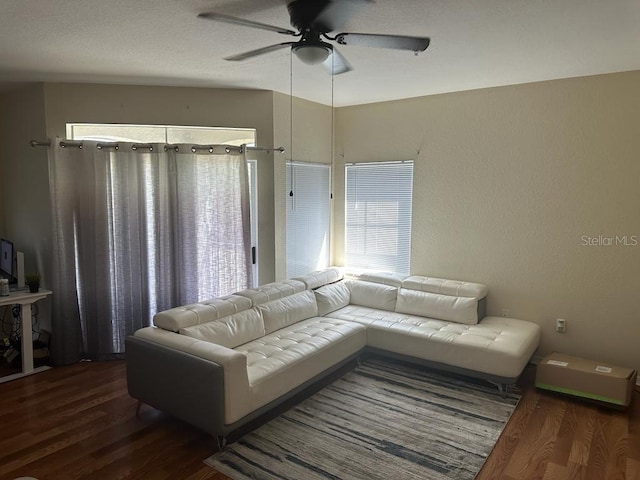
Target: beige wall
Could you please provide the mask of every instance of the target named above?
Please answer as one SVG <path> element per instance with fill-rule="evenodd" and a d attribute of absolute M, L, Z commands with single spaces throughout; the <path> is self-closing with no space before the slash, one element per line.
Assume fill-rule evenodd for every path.
<path fill-rule="evenodd" d="M 547 82 L 441 95 L 337 109 L 337 130 L 335 184 L 334 262 L 343 261 L 344 207 L 343 162 L 415 159 L 411 272 L 489 284 L 488 311 L 497 316 L 506 308 L 513 317 L 535 321 L 543 327 L 541 354 L 556 350 L 640 368 L 640 245 L 585 246 L 583 237 L 627 236 L 627 243 L 640 242 L 640 71 Z M 567 334 L 554 332 L 555 318 L 567 319 Z"/>
<path fill-rule="evenodd" d="M 2 174 L 0 182 L 0 191 L 4 223 L 3 234 L 13 241 L 15 248 L 25 252 L 25 270 L 29 272 L 38 271 L 42 266 L 42 256 L 48 253 L 50 236 L 42 233 L 51 230 L 51 218 L 49 204 L 47 150 L 30 147 L 29 140 L 45 138 L 45 128 L 43 104 L 43 91 L 41 86 L 30 86 L 3 95 L 2 108 L 0 115 L 0 170 Z"/>
<path fill-rule="evenodd" d="M 289 96 L 274 92 L 274 145 L 285 147 L 285 153 L 274 156 L 274 183 L 275 225 L 279 227 L 275 229 L 276 261 L 276 280 L 282 280 L 286 278 L 286 165 L 289 160 L 319 163 L 331 163 L 332 119 L 333 111 L 331 107 L 297 98 L 293 98 L 293 106 Z M 293 132 L 293 148 L 291 142 Z M 291 122 L 293 112 L 293 124 Z"/>
<path fill-rule="evenodd" d="M 13 241 L 15 249 L 25 253 L 25 273 L 41 273 L 41 285 L 46 288 L 48 284 L 49 267 L 51 251 L 51 215 L 48 184 L 48 159 L 46 149 L 30 147 L 29 140 L 46 138 L 43 102 L 44 95 L 42 85 L 33 85 L 4 93 L 0 98 L 0 189 L 0 217 L 4 219 L 0 230 L 0 234 Z M 50 329 L 50 305 L 48 300 L 39 303 L 39 328 Z"/>

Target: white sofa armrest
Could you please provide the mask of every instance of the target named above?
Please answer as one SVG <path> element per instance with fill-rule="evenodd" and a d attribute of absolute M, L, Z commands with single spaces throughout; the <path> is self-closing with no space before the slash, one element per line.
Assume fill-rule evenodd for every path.
<path fill-rule="evenodd" d="M 244 354 L 217 344 L 189 337 L 155 327 L 146 327 L 135 332 L 134 336 L 148 340 L 172 349 L 178 350 L 218 364 L 223 367 L 225 411 L 225 424 L 231 424 L 238 420 L 251 411 L 251 398 L 247 370 L 247 359 Z"/>

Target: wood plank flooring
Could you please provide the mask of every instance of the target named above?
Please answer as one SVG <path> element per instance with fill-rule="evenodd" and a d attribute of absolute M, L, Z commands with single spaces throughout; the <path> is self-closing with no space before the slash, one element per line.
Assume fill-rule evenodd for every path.
<path fill-rule="evenodd" d="M 0 478 L 9 480 L 22 476 L 32 476 L 44 480 L 67 479 L 148 479 L 223 480 L 228 478 L 201 462 L 215 451 L 215 441 L 207 435 L 148 406 L 143 407 L 139 419 L 135 415 L 136 401 L 127 395 L 124 361 L 84 363 L 58 368 L 0 385 Z M 533 368 L 529 368 L 521 381 L 524 396 L 476 480 L 516 480 L 617 479 L 640 480 L 640 399 L 626 412 L 617 412 L 537 391 L 533 387 Z"/>

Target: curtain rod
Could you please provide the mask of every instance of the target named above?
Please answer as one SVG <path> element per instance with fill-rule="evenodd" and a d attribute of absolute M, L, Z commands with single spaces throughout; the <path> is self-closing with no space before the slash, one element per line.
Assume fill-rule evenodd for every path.
<path fill-rule="evenodd" d="M 284 147 L 276 147 L 272 148 L 266 147 L 236 146 L 220 145 L 228 148 L 232 147 L 237 148 L 244 148 L 251 151 L 264 151 L 268 153 L 272 152 L 284 153 L 285 151 Z M 62 148 L 71 147 L 82 148 L 82 141 L 62 140 L 59 144 Z M 51 147 L 51 140 L 44 141 L 32 140 L 29 142 L 31 147 Z M 97 144 L 97 148 L 118 148 L 118 142 L 101 142 Z M 144 143 L 132 143 L 132 149 L 136 150 L 140 148 L 149 150 L 152 144 Z M 195 145 L 190 148 L 193 152 L 203 149 L 207 149 L 211 152 L 214 145 Z M 178 146 L 171 144 L 165 144 L 165 150 L 173 148 L 177 150 Z"/>

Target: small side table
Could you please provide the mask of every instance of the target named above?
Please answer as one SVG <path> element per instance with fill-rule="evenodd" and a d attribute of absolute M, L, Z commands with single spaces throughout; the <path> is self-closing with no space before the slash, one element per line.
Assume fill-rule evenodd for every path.
<path fill-rule="evenodd" d="M 0 297 L 0 306 L 11 305 L 21 305 L 21 311 L 22 331 L 21 340 L 22 372 L 18 374 L 0 377 L 0 383 L 19 378 L 51 368 L 45 366 L 34 369 L 33 354 L 32 319 L 32 304 L 52 294 L 52 291 L 40 289 L 38 293 L 31 293 L 27 290 L 22 291 L 14 291 L 8 296 L 4 296 Z"/>

